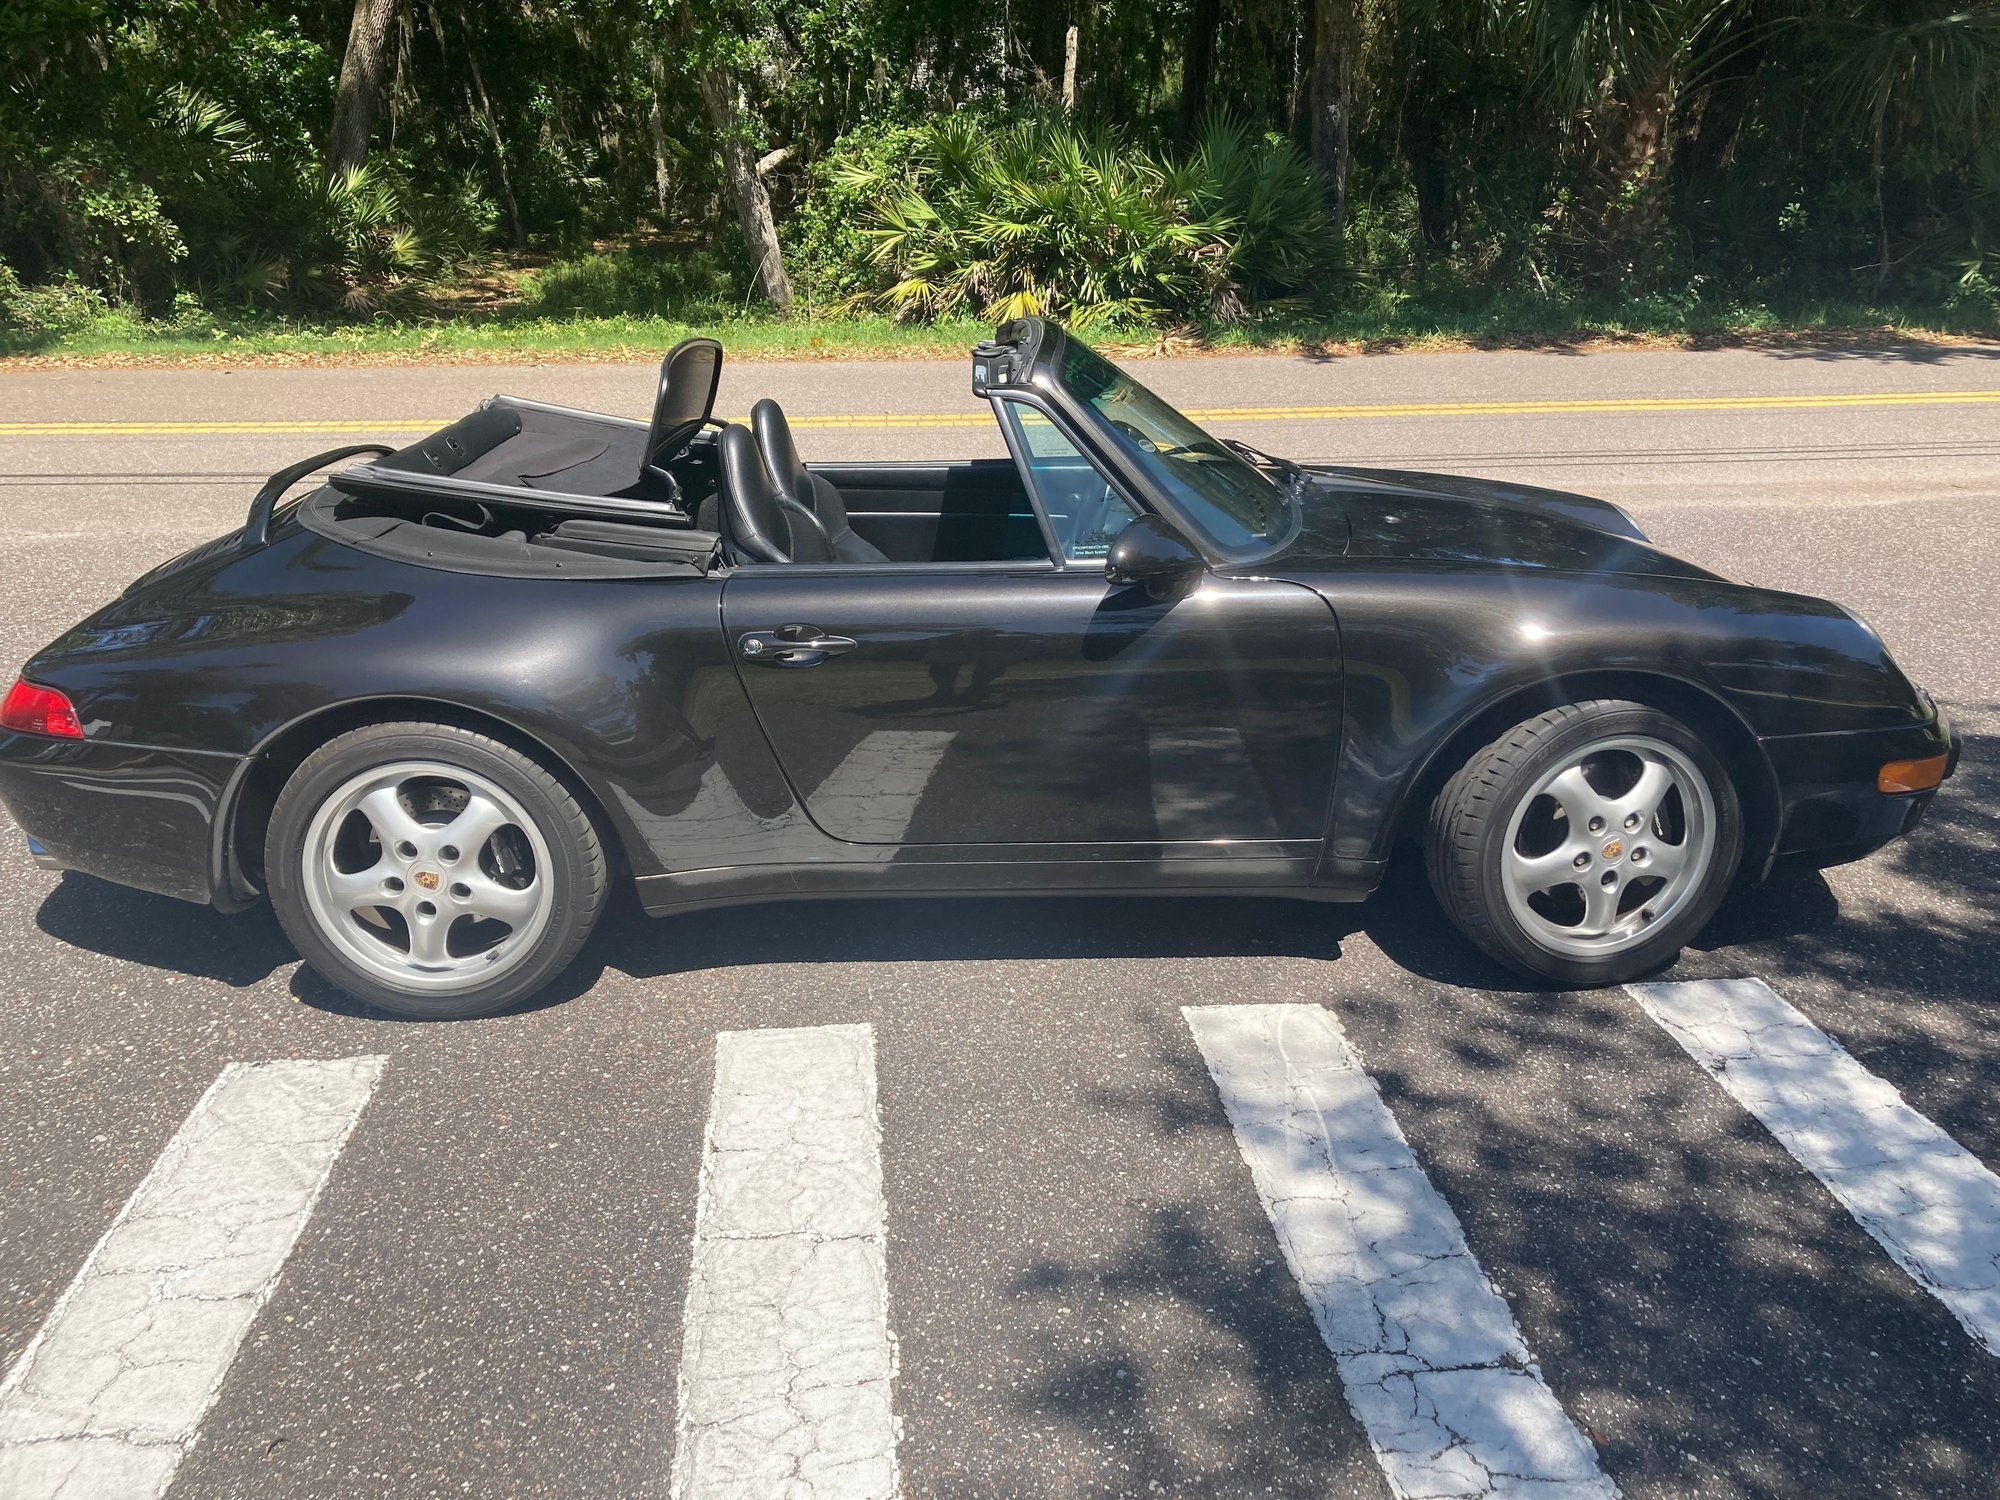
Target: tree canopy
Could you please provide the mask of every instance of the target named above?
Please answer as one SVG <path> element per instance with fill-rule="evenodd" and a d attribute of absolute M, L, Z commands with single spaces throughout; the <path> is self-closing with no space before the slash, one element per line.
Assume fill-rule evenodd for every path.
<path fill-rule="evenodd" d="M 733 0 L 119 0 L 40 0 L 0 13 L 0 301 L 51 286 L 156 312 L 181 303 L 283 307 L 357 318 L 428 311 L 490 256 L 577 256 L 608 242 L 651 246 L 651 290 L 930 316 L 1030 309 L 1128 324 L 1229 319 L 1371 289 L 1699 294 L 1705 286 L 1793 296 L 1902 295 L 1994 309 L 2000 277 L 2000 17 L 1993 0 Z"/>

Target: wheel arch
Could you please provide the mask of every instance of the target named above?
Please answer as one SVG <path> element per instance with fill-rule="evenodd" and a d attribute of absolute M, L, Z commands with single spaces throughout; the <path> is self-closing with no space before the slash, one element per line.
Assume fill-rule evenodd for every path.
<path fill-rule="evenodd" d="M 212 877 L 218 907 L 241 911 L 264 893 L 263 846 L 271 812 L 284 785 L 308 756 L 338 735 L 375 724 L 411 721 L 445 724 L 483 734 L 527 756 L 564 783 L 591 816 L 617 872 L 629 875 L 623 828 L 573 764 L 541 738 L 498 715 L 447 701 L 413 696 L 388 696 L 344 701 L 308 713 L 274 731 L 248 755 L 227 788 L 217 817 Z"/>
<path fill-rule="evenodd" d="M 1523 721 L 1562 705 L 1594 699 L 1624 699 L 1672 714 L 1704 737 L 1722 761 L 1738 791 L 1745 831 L 1741 871 L 1761 874 L 1778 836 L 1779 790 L 1774 769 L 1748 725 L 1730 705 L 1705 688 L 1676 677 L 1641 671 L 1609 669 L 1564 673 L 1511 690 L 1473 710 L 1442 738 L 1406 783 L 1401 802 L 1391 817 L 1392 847 L 1420 835 L 1429 808 L 1448 780 L 1480 750 Z"/>

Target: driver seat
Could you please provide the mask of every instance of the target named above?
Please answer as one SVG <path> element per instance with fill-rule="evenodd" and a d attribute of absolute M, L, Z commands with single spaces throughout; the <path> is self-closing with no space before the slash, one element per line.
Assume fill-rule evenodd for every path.
<path fill-rule="evenodd" d="M 723 529 L 735 553 L 760 563 L 825 562 L 837 560 L 828 537 L 815 514 L 781 494 L 750 431 L 731 423 L 723 428 L 718 442 L 721 473 L 720 510 Z"/>
<path fill-rule="evenodd" d="M 751 428 L 768 472 L 782 497 L 816 517 L 833 551 L 835 561 L 862 563 L 885 563 L 891 559 L 851 529 L 843 502 L 836 488 L 825 479 L 810 472 L 801 461 L 784 414 L 776 401 L 766 398 L 758 401 L 751 410 Z"/>

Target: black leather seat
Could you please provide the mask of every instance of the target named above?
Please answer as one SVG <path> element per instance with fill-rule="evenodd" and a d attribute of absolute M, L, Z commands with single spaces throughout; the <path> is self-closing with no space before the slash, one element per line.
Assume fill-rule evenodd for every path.
<path fill-rule="evenodd" d="M 781 494 L 750 431 L 736 424 L 724 426 L 718 443 L 721 472 L 721 515 L 724 531 L 736 555 L 765 563 L 836 561 L 833 548 L 816 515 Z"/>
<path fill-rule="evenodd" d="M 780 494 L 794 504 L 811 512 L 819 521 L 838 561 L 879 563 L 889 561 L 886 555 L 851 529 L 843 502 L 836 488 L 824 478 L 811 473 L 801 462 L 785 416 L 777 403 L 769 398 L 758 401 L 751 410 L 751 428 L 768 470 Z"/>

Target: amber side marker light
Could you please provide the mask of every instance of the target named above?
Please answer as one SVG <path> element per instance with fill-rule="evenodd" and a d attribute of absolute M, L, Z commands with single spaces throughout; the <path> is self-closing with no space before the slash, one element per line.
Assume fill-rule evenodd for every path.
<path fill-rule="evenodd" d="M 85 736 L 78 716 L 69 699 L 62 692 L 18 679 L 0 703 L 0 729 L 11 732 L 80 740 Z"/>
<path fill-rule="evenodd" d="M 1948 754 L 1940 754 L 1928 758 L 1888 762 L 1881 767 L 1877 780 L 1878 790 L 1884 793 L 1910 793 L 1934 789 L 1941 784 L 1949 759 Z"/>

